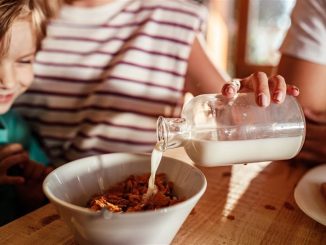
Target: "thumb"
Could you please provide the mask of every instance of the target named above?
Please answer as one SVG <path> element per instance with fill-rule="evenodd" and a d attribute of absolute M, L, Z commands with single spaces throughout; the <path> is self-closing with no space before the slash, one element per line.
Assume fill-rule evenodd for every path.
<path fill-rule="evenodd" d="M 235 96 L 240 89 L 241 85 L 241 80 L 239 79 L 233 79 L 232 81 L 227 83 L 223 85 L 222 90 L 222 95 L 223 95 L 228 98 L 231 98 Z"/>

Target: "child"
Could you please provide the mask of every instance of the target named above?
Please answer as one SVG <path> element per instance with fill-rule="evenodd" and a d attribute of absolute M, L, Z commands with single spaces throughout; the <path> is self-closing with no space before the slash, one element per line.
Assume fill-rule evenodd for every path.
<path fill-rule="evenodd" d="M 51 169 L 47 167 L 48 163 L 48 159 L 25 123 L 20 116 L 10 109 L 15 99 L 29 87 L 33 79 L 33 63 L 37 47 L 43 34 L 42 25 L 43 13 L 35 1 L 30 0 L 26 1 L 18 0 L 0 0 L 0 31 L 1 35 L 0 48 L 0 145 L 0 226 L 16 218 L 20 215 L 42 205 L 46 199 L 42 191 L 42 181 Z"/>
<path fill-rule="evenodd" d="M 220 72 L 212 65 L 201 44 L 206 12 L 201 5 L 185 0 L 77 0 L 71 0 L 63 6 L 58 17 L 48 25 L 48 36 L 43 42 L 41 51 L 37 55 L 35 68 L 36 79 L 31 88 L 17 104 L 17 108 L 31 121 L 44 140 L 54 162 L 62 163 L 90 155 L 113 152 L 151 152 L 156 141 L 156 121 L 159 115 L 167 117 L 179 117 L 185 92 L 189 92 L 194 95 L 219 92 L 227 81 Z M 270 102 L 282 104 L 287 90 L 284 79 L 278 75 L 270 78 L 259 72 L 239 81 L 240 91 L 252 91 L 256 93 L 258 106 L 267 106 Z M 233 85 L 227 85 L 222 90 L 225 95 L 232 96 L 238 91 Z M 289 87 L 289 94 L 298 94 L 295 88 Z"/>

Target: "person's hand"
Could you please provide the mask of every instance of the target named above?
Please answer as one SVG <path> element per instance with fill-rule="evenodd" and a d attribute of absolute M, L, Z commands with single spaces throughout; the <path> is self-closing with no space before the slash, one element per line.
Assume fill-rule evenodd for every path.
<path fill-rule="evenodd" d="M 305 141 L 303 147 L 300 152 L 295 158 L 295 160 L 312 165 L 314 165 L 326 162 L 326 113 L 320 113 L 318 114 L 304 108 L 304 112 L 306 119 L 306 136 Z"/>
<path fill-rule="evenodd" d="M 10 144 L 0 147 L 0 185 L 7 184 L 20 185 L 24 183 L 26 179 L 22 176 L 12 176 L 8 175 L 9 170 L 14 167 L 24 169 L 25 165 L 28 164 L 29 159 L 28 155 L 21 145 L 19 144 Z"/>
<path fill-rule="evenodd" d="M 52 171 L 52 167 L 46 167 L 31 160 L 29 160 L 24 169 L 24 176 L 26 180 L 23 185 L 17 185 L 15 189 L 18 195 L 19 201 L 25 205 L 22 208 L 24 213 L 31 211 L 42 206 L 46 199 L 42 189 L 43 179 Z"/>
<path fill-rule="evenodd" d="M 29 159 L 27 163 L 26 163 L 24 167 L 23 176 L 25 179 L 26 184 L 33 181 L 43 181 L 46 176 L 52 171 L 52 169 L 51 167 L 47 167 L 38 163 L 34 161 Z"/>
<path fill-rule="evenodd" d="M 45 203 L 46 197 L 44 193 L 43 194 L 42 185 L 43 181 L 42 180 L 36 181 L 38 180 L 33 180 L 23 185 L 19 185 L 15 186 L 15 189 L 18 197 L 19 203 L 23 204 L 20 208 L 20 209 L 22 213 L 26 213 L 36 209 L 40 207 Z"/>
<path fill-rule="evenodd" d="M 223 86 L 222 90 L 222 94 L 228 98 L 231 98 L 236 95 L 237 92 L 255 92 L 256 101 L 257 105 L 265 107 L 269 105 L 271 101 L 274 103 L 281 103 L 285 100 L 285 95 L 288 94 L 294 96 L 299 96 L 299 90 L 296 86 L 292 85 L 287 85 L 283 77 L 279 75 L 276 75 L 269 77 L 263 72 L 256 72 L 245 78 L 241 79 L 237 79 L 235 82 L 227 83 Z"/>

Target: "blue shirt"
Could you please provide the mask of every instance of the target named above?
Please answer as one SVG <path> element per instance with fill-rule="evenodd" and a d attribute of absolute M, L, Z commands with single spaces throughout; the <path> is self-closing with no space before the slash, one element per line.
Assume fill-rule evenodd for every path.
<path fill-rule="evenodd" d="M 46 166 L 49 164 L 49 160 L 44 152 L 41 147 L 36 137 L 32 133 L 29 126 L 23 118 L 17 113 L 13 110 L 9 110 L 6 114 L 0 115 L 0 145 L 3 145 L 13 143 L 19 143 L 23 145 L 24 149 L 28 151 L 31 159 L 41 164 Z"/>

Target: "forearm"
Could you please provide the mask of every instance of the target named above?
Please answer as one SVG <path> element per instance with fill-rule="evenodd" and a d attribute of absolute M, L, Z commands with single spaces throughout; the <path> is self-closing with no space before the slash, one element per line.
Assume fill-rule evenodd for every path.
<path fill-rule="evenodd" d="M 192 49 L 188 61 L 188 67 L 187 71 L 186 78 L 185 90 L 195 95 L 211 93 L 216 93 L 220 92 L 223 85 L 228 79 L 228 75 L 218 69 L 211 61 L 206 52 L 199 39 L 196 38 L 192 46 Z"/>
<path fill-rule="evenodd" d="M 277 73 L 283 76 L 288 83 L 293 84 L 299 87 L 300 91 L 300 96 L 299 94 L 298 99 L 303 107 L 308 109 L 316 113 L 326 113 L 326 98 L 325 94 L 326 88 L 326 66 L 324 65 L 317 64 L 295 58 L 287 55 L 283 55 L 280 61 L 278 68 Z"/>

